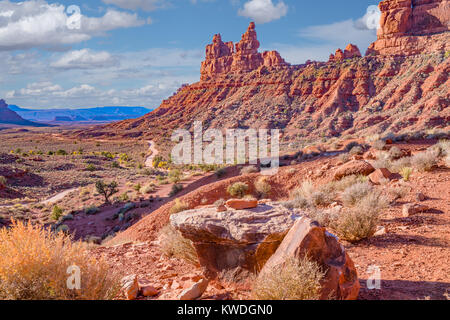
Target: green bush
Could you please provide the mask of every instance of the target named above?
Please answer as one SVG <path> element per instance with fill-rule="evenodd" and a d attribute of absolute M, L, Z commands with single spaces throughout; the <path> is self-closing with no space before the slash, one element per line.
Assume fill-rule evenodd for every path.
<path fill-rule="evenodd" d="M 55 205 L 52 210 L 52 213 L 51 218 L 56 221 L 58 221 L 61 217 L 63 214 L 63 208 L 62 210 L 59 206 Z"/>
<path fill-rule="evenodd" d="M 183 190 L 183 186 L 178 184 L 174 184 L 172 187 L 172 189 L 170 193 L 170 197 L 173 197 L 174 196 Z"/>
<path fill-rule="evenodd" d="M 227 190 L 227 191 L 231 196 L 239 198 L 243 198 L 245 196 L 249 189 L 249 186 L 245 183 L 240 182 L 236 182 L 228 187 Z"/>

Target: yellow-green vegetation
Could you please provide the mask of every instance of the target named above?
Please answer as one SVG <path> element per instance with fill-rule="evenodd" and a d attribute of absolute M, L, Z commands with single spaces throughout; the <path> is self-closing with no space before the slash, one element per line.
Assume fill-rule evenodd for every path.
<path fill-rule="evenodd" d="M 245 196 L 249 189 L 249 187 L 246 183 L 240 182 L 236 182 L 228 187 L 227 190 L 227 191 L 231 196 L 239 198 L 243 198 Z"/>
<path fill-rule="evenodd" d="M 189 206 L 185 203 L 180 200 L 181 199 L 177 199 L 176 198 L 175 203 L 170 210 L 170 214 L 175 214 L 184 211 L 189 210 Z"/>
<path fill-rule="evenodd" d="M 193 265 L 198 266 L 199 264 L 198 257 L 195 249 L 191 241 L 185 238 L 174 228 L 169 224 L 161 230 L 159 237 L 160 244 L 162 252 L 169 257 L 173 257 L 177 258 L 182 259 Z"/>
<path fill-rule="evenodd" d="M 169 173 L 169 179 L 170 183 L 177 183 L 181 181 L 183 175 L 181 171 L 182 170 L 176 169 L 171 169 Z"/>
<path fill-rule="evenodd" d="M 404 181 L 409 181 L 411 175 L 413 171 L 413 169 L 409 167 L 403 167 L 400 171 L 400 175 L 402 176 Z"/>
<path fill-rule="evenodd" d="M 120 290 L 120 279 L 104 260 L 98 260 L 91 257 L 83 244 L 79 242 L 73 242 L 71 238 L 62 232 L 56 234 L 36 226 L 14 221 L 12 227 L 0 229 L 0 299 L 13 300 L 107 300 L 116 298 Z M 69 277 L 77 272 L 81 273 L 80 282 L 81 290 L 73 290 L 67 285 Z M 76 284 L 74 276 L 74 281 L 69 283 Z"/>
<path fill-rule="evenodd" d="M 252 298 L 259 300 L 319 300 L 321 296 L 321 281 L 324 277 L 324 273 L 318 264 L 305 257 L 299 261 L 292 258 L 286 260 L 283 266 L 275 266 L 272 270 L 265 272 L 258 277 L 254 283 L 252 291 Z"/>
<path fill-rule="evenodd" d="M 51 218 L 56 221 L 58 221 L 61 217 L 63 214 L 63 209 L 56 205 L 55 205 L 52 210 Z"/>

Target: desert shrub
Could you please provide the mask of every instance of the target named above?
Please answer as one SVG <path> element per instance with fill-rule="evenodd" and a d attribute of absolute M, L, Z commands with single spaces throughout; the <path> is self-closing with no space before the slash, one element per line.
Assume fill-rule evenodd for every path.
<path fill-rule="evenodd" d="M 109 198 L 113 195 L 117 193 L 119 191 L 117 182 L 114 181 L 109 183 L 106 183 L 102 181 L 97 181 L 96 184 L 96 189 L 98 193 L 104 196 L 105 200 L 106 203 L 110 203 L 110 202 Z"/>
<path fill-rule="evenodd" d="M 163 161 L 163 160 L 162 156 L 155 156 L 153 159 L 152 164 L 154 168 L 158 168 L 161 161 L 162 163 Z"/>
<path fill-rule="evenodd" d="M 216 177 L 220 179 L 221 178 L 226 174 L 226 169 L 224 168 L 220 168 L 216 170 L 215 173 Z"/>
<path fill-rule="evenodd" d="M 379 212 L 388 205 L 387 199 L 378 192 L 370 192 L 363 198 L 359 200 L 353 208 L 344 210 L 333 223 L 332 228 L 335 230 L 339 237 L 350 242 L 356 242 L 371 237 L 376 231 L 377 226 L 379 222 Z"/>
<path fill-rule="evenodd" d="M 7 186 L 7 180 L 4 176 L 0 176 L 0 186 L 4 186 L 3 187 Z"/>
<path fill-rule="evenodd" d="M 393 172 L 398 172 L 399 174 L 401 170 L 406 167 L 411 167 L 411 158 L 409 157 L 405 157 L 392 162 L 391 161 L 391 165 L 389 169 Z"/>
<path fill-rule="evenodd" d="M 126 202 L 130 200 L 128 193 L 124 192 L 126 193 L 121 194 L 118 198 L 119 201 L 122 202 Z"/>
<path fill-rule="evenodd" d="M 56 205 L 55 205 L 52 210 L 51 218 L 56 221 L 58 221 L 61 217 L 63 214 L 63 209 Z"/>
<path fill-rule="evenodd" d="M 341 198 L 345 206 L 352 206 L 362 199 L 371 192 L 373 191 L 373 187 L 368 183 L 357 183 L 353 185 L 344 190 L 345 191 L 341 194 Z"/>
<path fill-rule="evenodd" d="M 147 194 L 153 193 L 155 191 L 155 187 L 153 183 L 150 183 L 141 188 L 142 193 Z"/>
<path fill-rule="evenodd" d="M 88 215 L 94 215 L 98 213 L 100 211 L 98 207 L 94 206 L 91 206 L 85 209 L 85 214 Z"/>
<path fill-rule="evenodd" d="M 301 187 L 295 190 L 291 195 L 293 199 L 293 203 L 294 207 L 299 208 L 306 208 L 312 206 L 325 206 L 329 204 L 333 201 L 334 193 L 328 193 L 329 190 L 327 190 L 320 188 L 315 188 L 311 180 L 306 180 L 302 182 Z"/>
<path fill-rule="evenodd" d="M 236 182 L 228 187 L 227 190 L 227 191 L 231 196 L 239 198 L 243 198 L 248 191 L 249 190 L 249 186 L 245 183 L 240 182 Z"/>
<path fill-rule="evenodd" d="M 278 266 L 269 271 L 262 274 L 257 278 L 253 286 L 252 293 L 252 297 L 257 300 L 316 300 L 320 299 L 321 293 L 321 281 L 324 277 L 324 273 L 318 264 L 305 257 L 299 261 L 292 258 L 286 260 L 282 267 Z"/>
<path fill-rule="evenodd" d="M 116 161 L 114 161 L 111 163 L 111 167 L 114 168 L 120 168 L 120 164 Z"/>
<path fill-rule="evenodd" d="M 92 172 L 97 171 L 97 168 L 92 164 L 88 164 L 86 167 L 86 171 Z"/>
<path fill-rule="evenodd" d="M 372 145 L 373 148 L 379 150 L 383 150 L 385 148 L 386 144 L 387 143 L 383 140 L 377 140 L 373 142 Z"/>
<path fill-rule="evenodd" d="M 169 181 L 172 183 L 177 183 L 181 181 L 182 176 L 182 172 L 178 169 L 174 169 L 169 172 Z"/>
<path fill-rule="evenodd" d="M 260 177 L 255 183 L 255 189 L 262 198 L 266 198 L 269 194 L 271 190 L 271 185 L 267 182 L 267 178 L 265 177 Z"/>
<path fill-rule="evenodd" d="M 355 141 L 348 143 L 344 148 L 345 151 L 349 152 L 356 147 L 361 147 L 360 144 Z"/>
<path fill-rule="evenodd" d="M 354 155 L 362 155 L 364 153 L 364 149 L 360 146 L 356 146 L 352 148 L 349 152 L 349 154 L 353 156 Z"/>
<path fill-rule="evenodd" d="M 142 187 L 143 186 L 139 183 L 135 185 L 134 184 L 133 188 L 136 192 L 140 192 Z"/>
<path fill-rule="evenodd" d="M 403 155 L 403 153 L 401 149 L 395 146 L 391 148 L 388 153 L 389 154 L 389 158 L 392 160 L 398 159 L 402 157 Z"/>
<path fill-rule="evenodd" d="M 344 163 L 348 162 L 349 160 L 350 162 L 350 155 L 347 153 L 342 153 L 344 154 L 340 154 L 338 157 L 338 160 L 343 162 Z"/>
<path fill-rule="evenodd" d="M 250 173 L 255 173 L 259 172 L 258 168 L 255 166 L 247 166 L 243 167 L 240 171 L 241 175 L 252 174 Z"/>
<path fill-rule="evenodd" d="M 409 190 L 407 187 L 397 186 L 399 187 L 395 187 L 389 190 L 389 191 L 393 196 L 395 201 L 396 200 L 401 199 L 405 197 L 409 192 Z"/>
<path fill-rule="evenodd" d="M 198 257 L 195 249 L 191 241 L 185 238 L 173 227 L 169 224 L 161 230 L 159 237 L 160 244 L 162 252 L 169 257 L 174 257 L 182 259 L 186 261 L 191 264 L 198 266 L 199 264 Z"/>
<path fill-rule="evenodd" d="M 64 156 L 68 155 L 67 151 L 63 150 L 64 149 L 60 149 L 58 150 L 57 150 L 55 154 L 57 155 Z"/>
<path fill-rule="evenodd" d="M 403 167 L 400 171 L 400 175 L 402 176 L 404 181 L 409 181 L 411 175 L 413 171 L 413 169 L 409 167 Z"/>
<path fill-rule="evenodd" d="M 175 203 L 170 210 L 170 214 L 174 214 L 188 210 L 189 210 L 189 206 L 184 202 L 183 203 L 180 199 L 176 199 L 175 202 Z"/>
<path fill-rule="evenodd" d="M 422 172 L 431 171 L 434 166 L 436 165 L 437 161 L 437 157 L 436 153 L 428 151 L 426 152 L 418 153 L 411 158 L 411 163 L 413 167 Z"/>
<path fill-rule="evenodd" d="M 10 229 L 0 229 L 0 299 L 15 300 L 104 300 L 116 298 L 120 290 L 120 279 L 104 260 L 93 259 L 85 246 L 79 242 L 73 242 L 70 237 L 61 232 L 56 234 L 33 225 L 14 222 Z M 69 276 L 68 271 L 70 266 L 76 266 L 80 269 L 81 290 L 72 290 L 67 287 L 67 282 Z"/>
<path fill-rule="evenodd" d="M 170 194 L 169 193 L 170 197 L 172 197 L 174 196 L 183 190 L 183 186 L 179 184 L 174 184 L 172 187 Z"/>

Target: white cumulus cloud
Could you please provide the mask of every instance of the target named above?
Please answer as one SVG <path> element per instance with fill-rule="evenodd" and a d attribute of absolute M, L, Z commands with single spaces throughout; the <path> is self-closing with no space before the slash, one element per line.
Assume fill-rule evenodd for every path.
<path fill-rule="evenodd" d="M 43 0 L 32 0 L 14 3 L 7 1 L 0 1 L 0 51 L 7 51 L 23 49 L 27 49 L 35 47 L 47 47 L 49 48 L 73 44 L 88 40 L 95 36 L 100 36 L 105 34 L 105 32 L 119 28 L 125 28 L 139 26 L 147 23 L 134 14 L 110 9 L 101 17 L 88 17 L 82 14 L 72 12 L 68 13 L 65 6 L 58 4 L 50 4 Z M 75 17 L 79 23 L 73 24 Z"/>
<path fill-rule="evenodd" d="M 266 23 L 279 19 L 287 14 L 288 10 L 288 6 L 282 1 L 278 2 L 275 6 L 272 0 L 250 0 L 244 4 L 244 8 L 239 10 L 238 13 L 239 15 L 250 18 L 256 22 L 261 24 Z"/>
<path fill-rule="evenodd" d="M 89 69 L 110 67 L 119 64 L 118 60 L 108 52 L 104 51 L 96 52 L 89 49 L 82 49 L 68 52 L 56 61 L 50 64 L 51 67 L 61 69 Z"/>

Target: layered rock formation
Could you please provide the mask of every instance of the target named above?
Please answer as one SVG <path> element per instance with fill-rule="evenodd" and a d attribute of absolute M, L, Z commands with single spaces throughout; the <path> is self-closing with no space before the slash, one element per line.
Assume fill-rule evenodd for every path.
<path fill-rule="evenodd" d="M 282 67 L 289 65 L 281 57 L 279 53 L 275 51 L 270 51 L 262 53 L 257 52 L 260 46 L 255 28 L 255 24 L 251 22 L 247 30 L 243 35 L 241 41 L 237 43 L 230 42 L 224 43 L 221 38 L 221 34 L 216 34 L 213 38 L 213 43 L 206 47 L 206 58 L 201 67 L 201 81 L 212 79 L 218 75 L 228 74 L 231 72 L 236 73 L 249 72 L 263 67 L 272 68 Z"/>
<path fill-rule="evenodd" d="M 203 121 L 203 128 L 278 128 L 284 131 L 282 145 L 295 145 L 296 139 L 339 136 L 357 133 L 363 135 L 392 132 L 397 133 L 435 128 L 448 129 L 450 121 L 450 62 L 448 0 L 389 0 L 379 4 L 383 14 L 378 39 L 368 50 L 368 55 L 362 57 L 357 47 L 351 44 L 331 56 L 329 62 L 310 62 L 303 65 L 288 65 L 276 51 L 260 53 L 255 26 L 251 24 L 239 43 L 223 42 L 220 35 L 215 35 L 212 43 L 206 49 L 206 57 L 201 67 L 201 81 L 183 87 L 172 96 L 162 102 L 161 106 L 153 112 L 139 119 L 124 121 L 101 128 L 96 127 L 95 132 L 80 132 L 80 136 L 107 136 L 146 137 L 165 144 L 170 143 L 170 132 L 179 128 L 191 129 L 194 120 Z"/>
<path fill-rule="evenodd" d="M 450 30 L 450 0 L 387 0 L 381 2 L 379 6 L 382 13 L 378 35 L 378 40 L 369 47 L 367 54 L 400 55 L 408 55 L 417 54 L 425 51 L 430 52 L 438 50 L 450 50 L 449 41 L 447 32 Z"/>

